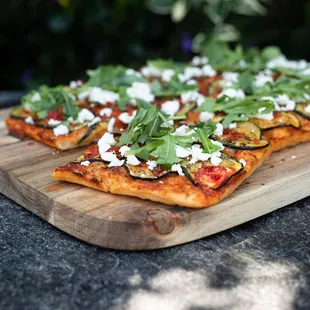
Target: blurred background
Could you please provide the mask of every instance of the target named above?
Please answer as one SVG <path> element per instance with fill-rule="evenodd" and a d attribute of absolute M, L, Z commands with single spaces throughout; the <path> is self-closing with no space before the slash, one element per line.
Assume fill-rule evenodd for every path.
<path fill-rule="evenodd" d="M 123 64 L 137 68 L 150 58 L 171 58 L 182 61 L 187 61 L 196 53 L 200 52 L 210 37 L 229 42 L 233 46 L 238 42 L 247 47 L 273 45 L 278 45 L 289 58 L 301 58 L 310 60 L 310 0 L 133 0 L 93 0 L 89 1 L 69 0 L 27 0 L 13 0 L 1 2 L 0 35 L 1 55 L 1 90 L 22 90 L 34 88 L 43 83 L 54 85 L 68 82 L 73 79 L 84 78 L 86 69 L 94 68 L 102 64 Z"/>

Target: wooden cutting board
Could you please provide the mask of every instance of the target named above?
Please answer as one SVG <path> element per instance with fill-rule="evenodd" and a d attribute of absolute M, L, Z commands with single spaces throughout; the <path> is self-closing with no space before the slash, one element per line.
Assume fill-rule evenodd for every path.
<path fill-rule="evenodd" d="M 275 153 L 266 162 L 263 166 L 231 195 L 221 203 L 212 207 L 203 209 L 192 209 L 170 206 L 141 199 L 104 193 L 77 185 L 57 181 L 51 178 L 51 173 L 54 167 L 76 159 L 82 153 L 81 149 L 65 152 L 60 152 L 42 144 L 30 140 L 22 141 L 7 135 L 4 121 L 10 109 L 0 110 L 0 192 L 7 196 L 43 219 L 62 230 L 80 239 L 93 244 L 114 249 L 133 250 L 153 249 L 166 247 L 184 243 L 222 231 L 258 217 L 310 195 L 310 142 Z"/>

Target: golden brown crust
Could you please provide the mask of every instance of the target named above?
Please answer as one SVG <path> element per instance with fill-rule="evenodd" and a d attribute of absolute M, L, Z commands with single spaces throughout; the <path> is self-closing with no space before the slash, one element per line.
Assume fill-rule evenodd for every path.
<path fill-rule="evenodd" d="M 88 137 L 84 139 L 80 144 L 79 141 L 86 133 L 90 127 L 84 127 L 66 135 L 55 136 L 52 129 L 49 129 L 25 123 L 24 120 L 9 117 L 6 121 L 10 134 L 11 134 L 20 138 L 29 137 L 43 143 L 56 148 L 60 150 L 67 150 L 86 145 L 99 139 L 106 131 L 107 124 L 103 122 L 97 124 L 96 128 L 92 131 Z"/>
<path fill-rule="evenodd" d="M 171 173 L 160 179 L 151 181 L 132 178 L 128 173 L 125 168 L 119 167 L 107 168 L 105 164 L 100 162 L 93 162 L 88 166 L 84 166 L 77 163 L 72 163 L 56 168 L 52 175 L 55 179 L 84 185 L 95 189 L 114 194 L 128 195 L 160 202 L 172 205 L 177 205 L 194 208 L 208 207 L 217 203 L 226 197 L 259 167 L 262 163 L 264 159 L 270 155 L 270 147 L 265 149 L 252 151 L 232 150 L 227 150 L 235 159 L 240 160 L 241 158 L 245 160 L 247 164 L 245 168 L 239 173 L 235 175 L 223 186 L 216 190 L 208 188 L 208 189 L 192 184 L 187 177 Z"/>

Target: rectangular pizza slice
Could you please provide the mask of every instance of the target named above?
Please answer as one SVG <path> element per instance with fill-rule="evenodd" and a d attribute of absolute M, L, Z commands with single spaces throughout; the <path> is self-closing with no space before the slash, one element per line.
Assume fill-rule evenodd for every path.
<path fill-rule="evenodd" d="M 173 205 L 195 208 L 207 207 L 216 204 L 227 196 L 258 168 L 270 154 L 270 149 L 268 141 L 258 140 L 259 128 L 251 123 L 239 123 L 233 134 L 228 135 L 223 132 L 223 128 L 221 124 L 216 125 L 209 122 L 191 128 L 183 125 L 175 129 L 169 122 L 174 117 L 168 117 L 153 106 L 150 110 L 140 109 L 128 127 L 128 131 L 120 136 L 119 141 L 111 133 L 105 133 L 96 145 L 88 147 L 78 160 L 57 168 L 53 171 L 53 177 L 58 180 L 81 184 L 95 189 L 116 194 L 133 196 Z M 258 130 L 255 134 L 251 130 Z"/>

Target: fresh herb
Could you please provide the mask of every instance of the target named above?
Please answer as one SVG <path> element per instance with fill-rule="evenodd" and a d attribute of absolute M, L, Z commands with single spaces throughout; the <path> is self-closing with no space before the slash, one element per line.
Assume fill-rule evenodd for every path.
<path fill-rule="evenodd" d="M 100 87 L 111 90 L 116 91 L 118 90 L 120 86 L 126 86 L 128 87 L 132 85 L 132 83 L 136 81 L 145 82 L 144 79 L 133 74 L 126 74 L 127 68 L 122 66 L 101 66 L 94 70 L 88 70 L 87 73 L 89 75 L 89 79 L 87 83 L 90 86 L 95 86 Z"/>
<path fill-rule="evenodd" d="M 203 151 L 210 154 L 219 150 L 221 148 L 217 145 L 213 144 L 209 138 L 210 134 L 215 130 L 216 126 L 208 122 L 204 124 L 198 124 L 192 131 L 192 133 L 186 136 L 175 136 L 173 126 L 169 124 L 169 120 L 177 118 L 175 117 L 169 117 L 160 111 L 154 106 L 149 109 L 140 108 L 134 118 L 130 123 L 127 131 L 120 138 L 118 145 L 131 145 L 131 149 L 128 153 L 136 156 L 144 160 L 147 160 L 151 157 L 156 157 L 158 163 L 170 167 L 172 165 L 181 161 L 181 159 L 176 156 L 175 145 L 179 145 L 185 147 L 190 148 L 195 140 L 203 145 Z"/>
<path fill-rule="evenodd" d="M 32 113 L 36 114 L 39 119 L 43 119 L 47 117 L 49 111 L 58 111 L 60 107 L 64 118 L 72 117 L 76 118 L 78 114 L 79 110 L 75 98 L 70 91 L 66 90 L 63 86 L 59 86 L 52 88 L 45 86 L 41 86 L 38 91 L 33 91 L 28 94 L 22 98 L 22 106 L 28 110 Z"/>
<path fill-rule="evenodd" d="M 181 71 L 183 69 L 188 65 L 185 63 L 176 62 L 170 59 L 153 59 L 147 61 L 147 65 L 150 66 L 154 67 L 158 69 L 164 70 L 165 69 L 172 69 L 177 71 Z"/>
<path fill-rule="evenodd" d="M 162 83 L 156 80 L 151 83 L 150 86 L 152 90 L 152 92 L 155 96 L 168 97 L 173 97 L 178 96 L 185 92 L 192 91 L 197 91 L 199 87 L 195 84 L 193 85 L 189 85 L 185 83 L 182 83 L 176 75 L 174 76 L 173 76 L 170 82 Z"/>

